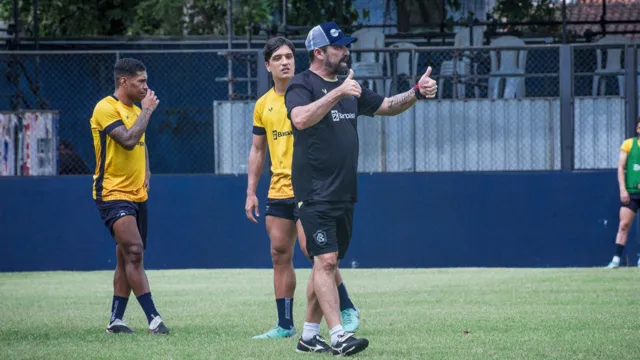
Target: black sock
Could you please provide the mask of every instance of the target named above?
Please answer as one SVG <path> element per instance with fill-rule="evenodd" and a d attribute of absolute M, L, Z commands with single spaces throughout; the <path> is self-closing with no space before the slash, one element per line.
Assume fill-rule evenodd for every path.
<path fill-rule="evenodd" d="M 624 249 L 625 245 L 617 244 L 616 245 L 616 256 L 621 257 Z"/>
<path fill-rule="evenodd" d="M 281 298 L 276 300 L 277 309 L 278 315 L 278 326 L 284 329 L 288 330 L 292 329 L 294 324 L 293 319 L 292 309 L 293 305 L 293 298 Z"/>
<path fill-rule="evenodd" d="M 112 304 L 111 308 L 112 308 L 110 323 L 110 324 L 117 319 L 118 319 L 122 320 L 124 315 L 125 310 L 128 302 L 128 298 L 117 296 L 113 296 Z"/>
<path fill-rule="evenodd" d="M 354 305 L 351 301 L 348 294 L 348 293 L 343 281 L 338 287 L 339 298 L 340 304 L 340 310 L 343 311 L 346 309 L 355 309 Z"/>
<path fill-rule="evenodd" d="M 154 317 L 159 316 L 159 314 L 156 309 L 150 292 L 145 294 L 144 294 L 137 297 L 137 299 L 146 315 L 149 323 L 151 323 Z"/>

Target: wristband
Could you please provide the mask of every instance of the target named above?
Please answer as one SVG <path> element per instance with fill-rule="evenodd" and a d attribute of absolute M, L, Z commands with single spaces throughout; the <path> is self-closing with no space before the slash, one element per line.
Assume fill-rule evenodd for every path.
<path fill-rule="evenodd" d="M 419 88 L 419 84 L 417 84 L 412 88 L 414 91 L 414 93 L 417 99 L 420 100 L 426 99 L 426 97 L 420 93 Z"/>

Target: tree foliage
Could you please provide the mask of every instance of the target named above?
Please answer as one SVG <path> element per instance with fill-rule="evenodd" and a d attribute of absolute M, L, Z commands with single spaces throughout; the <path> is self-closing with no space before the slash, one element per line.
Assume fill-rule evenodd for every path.
<path fill-rule="evenodd" d="M 194 35 L 227 35 L 227 0 L 114 0 L 94 1 L 72 0 L 41 0 L 38 7 L 39 35 L 45 37 L 120 36 L 142 36 L 156 35 L 171 36 Z M 287 23 L 293 25 L 313 25 L 323 21 L 335 21 L 341 24 L 355 24 L 361 16 L 353 6 L 352 0 L 337 1 L 329 0 L 287 0 Z M 235 35 L 244 35 L 258 24 L 268 26 L 274 23 L 274 18 L 279 18 L 282 13 L 282 0 L 233 0 L 232 15 L 233 31 Z M 33 36 L 33 4 L 30 0 L 20 1 L 20 20 L 22 33 Z M 13 23 L 12 1 L 0 2 L 0 18 L 7 23 Z M 366 9 L 363 13 L 364 18 L 369 17 Z"/>
<path fill-rule="evenodd" d="M 505 20 L 511 22 L 524 22 L 528 21 L 535 22 L 558 20 L 559 7 L 557 3 L 552 0 L 539 0 L 535 1 L 529 0 L 498 0 L 491 14 L 498 20 Z M 509 27 L 509 30 L 515 30 L 535 32 L 540 32 L 544 30 L 550 33 L 558 32 L 558 26 L 532 25 L 526 26 L 517 26 Z"/>

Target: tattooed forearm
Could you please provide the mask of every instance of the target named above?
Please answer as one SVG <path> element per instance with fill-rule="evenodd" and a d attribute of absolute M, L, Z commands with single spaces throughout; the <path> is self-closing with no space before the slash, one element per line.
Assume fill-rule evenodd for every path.
<path fill-rule="evenodd" d="M 147 108 L 144 108 L 134 124 L 131 128 L 127 129 L 124 124 L 112 130 L 109 134 L 110 137 L 127 150 L 132 150 L 139 141 L 147 127 L 152 111 Z"/>
<path fill-rule="evenodd" d="M 410 100 L 415 99 L 415 96 L 413 90 L 400 94 L 398 94 L 390 98 L 388 103 L 388 107 L 389 109 L 398 108 L 403 106 L 409 104 Z"/>

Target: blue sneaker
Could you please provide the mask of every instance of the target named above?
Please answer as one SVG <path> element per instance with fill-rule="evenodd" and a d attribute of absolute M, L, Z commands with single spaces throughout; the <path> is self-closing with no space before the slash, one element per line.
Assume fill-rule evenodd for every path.
<path fill-rule="evenodd" d="M 342 325 L 345 332 L 355 333 L 358 328 L 360 323 L 359 318 L 359 310 L 353 308 L 349 308 L 351 309 L 346 309 L 341 312 Z"/>
<path fill-rule="evenodd" d="M 279 326 L 274 327 L 276 328 L 271 329 L 263 334 L 259 335 L 253 337 L 253 339 L 269 339 L 284 338 L 288 338 L 293 336 L 296 335 L 296 331 L 295 327 L 293 327 L 289 330 L 287 330 Z"/>

